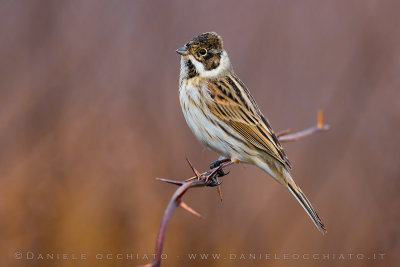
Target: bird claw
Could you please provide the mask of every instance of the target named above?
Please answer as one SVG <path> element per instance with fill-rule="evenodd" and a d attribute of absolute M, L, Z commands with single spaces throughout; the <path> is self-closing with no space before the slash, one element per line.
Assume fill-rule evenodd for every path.
<path fill-rule="evenodd" d="M 219 169 L 216 173 L 216 174 L 218 177 L 222 177 L 228 174 L 230 172 L 226 173 L 223 169 Z"/>
<path fill-rule="evenodd" d="M 211 179 L 207 182 L 206 186 L 213 187 L 220 186 L 222 183 L 215 179 Z"/>
<path fill-rule="evenodd" d="M 222 184 L 222 182 L 219 182 L 218 177 L 221 177 L 226 175 L 226 173 L 221 169 L 217 170 L 211 170 L 209 174 L 206 176 L 205 180 L 207 184 L 207 186 L 213 187 L 218 186 Z"/>

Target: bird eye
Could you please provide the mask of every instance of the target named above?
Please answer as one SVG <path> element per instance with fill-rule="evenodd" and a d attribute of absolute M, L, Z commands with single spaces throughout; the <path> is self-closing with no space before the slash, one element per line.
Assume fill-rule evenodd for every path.
<path fill-rule="evenodd" d="M 206 49 L 202 49 L 198 52 L 202 55 L 204 55 L 208 52 L 207 51 Z"/>

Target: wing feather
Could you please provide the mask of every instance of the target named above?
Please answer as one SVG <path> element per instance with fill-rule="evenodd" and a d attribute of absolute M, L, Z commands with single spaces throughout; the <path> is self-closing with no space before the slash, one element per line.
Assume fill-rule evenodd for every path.
<path fill-rule="evenodd" d="M 236 76 L 229 75 L 213 82 L 209 82 L 208 87 L 210 97 L 208 99 L 208 107 L 212 114 L 225 123 L 251 145 L 275 158 L 285 166 L 289 168 L 291 167 L 290 163 L 285 154 L 282 147 L 268 122 L 262 114 L 254 100 L 245 86 Z"/>

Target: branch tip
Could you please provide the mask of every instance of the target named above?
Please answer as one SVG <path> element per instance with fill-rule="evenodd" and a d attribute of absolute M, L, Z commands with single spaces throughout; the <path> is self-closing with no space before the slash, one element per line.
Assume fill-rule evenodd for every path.
<path fill-rule="evenodd" d="M 278 137 L 286 135 L 290 133 L 291 131 L 291 129 L 287 129 L 285 130 L 284 130 L 276 134 L 276 137 Z"/>
<path fill-rule="evenodd" d="M 322 129 L 324 128 L 323 117 L 323 113 L 322 109 L 318 109 L 317 116 L 317 123 L 318 129 Z"/>

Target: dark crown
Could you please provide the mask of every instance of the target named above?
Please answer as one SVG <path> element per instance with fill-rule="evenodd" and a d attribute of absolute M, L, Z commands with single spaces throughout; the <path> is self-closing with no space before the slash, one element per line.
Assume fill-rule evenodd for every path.
<path fill-rule="evenodd" d="M 189 45 L 194 45 L 208 47 L 212 47 L 218 50 L 222 50 L 223 46 L 223 42 L 221 37 L 217 34 L 214 32 L 208 32 L 199 35 L 193 38 L 189 43 Z"/>

